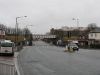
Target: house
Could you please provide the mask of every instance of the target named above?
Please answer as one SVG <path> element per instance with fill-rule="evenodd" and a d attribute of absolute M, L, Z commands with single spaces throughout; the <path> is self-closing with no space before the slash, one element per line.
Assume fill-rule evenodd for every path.
<path fill-rule="evenodd" d="M 91 45 L 92 44 L 96 44 L 94 45 L 100 44 L 100 27 L 96 28 L 89 32 L 88 36 L 89 40 L 88 44 Z"/>
<path fill-rule="evenodd" d="M 52 34 L 57 36 L 57 40 L 59 40 L 59 39 L 63 41 L 64 43 L 68 43 L 70 41 L 74 41 L 72 40 L 77 41 L 80 43 L 78 45 L 81 47 L 88 46 L 88 34 L 87 27 L 77 27 L 79 28 L 73 27 L 63 27 L 60 29 L 56 29 L 52 28 L 50 32 Z"/>

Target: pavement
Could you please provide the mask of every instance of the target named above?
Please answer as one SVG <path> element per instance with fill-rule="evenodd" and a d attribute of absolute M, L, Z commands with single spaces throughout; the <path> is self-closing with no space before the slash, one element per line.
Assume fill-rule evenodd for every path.
<path fill-rule="evenodd" d="M 14 56 L 0 56 L 0 64 L 2 62 L 3 63 L 10 64 L 14 64 L 15 60 L 16 57 L 17 59 L 17 57 L 19 53 L 20 52 L 15 52 Z"/>
<path fill-rule="evenodd" d="M 19 53 L 20 52 L 15 52 L 14 56 L 0 56 L 0 75 L 2 74 L 3 75 L 10 75 L 10 74 L 12 75 L 17 74 L 15 75 L 20 75 L 19 70 L 18 64 L 17 61 L 17 57 Z"/>
<path fill-rule="evenodd" d="M 64 48 L 53 46 L 50 45 L 41 41 L 38 41 L 34 42 L 35 46 L 29 46 L 23 49 L 20 53 L 18 57 L 18 62 L 21 69 L 21 73 L 24 73 L 20 75 L 100 75 L 100 51 L 95 50 L 81 49 L 77 52 L 70 53 L 68 52 L 64 52 L 65 48 Z"/>

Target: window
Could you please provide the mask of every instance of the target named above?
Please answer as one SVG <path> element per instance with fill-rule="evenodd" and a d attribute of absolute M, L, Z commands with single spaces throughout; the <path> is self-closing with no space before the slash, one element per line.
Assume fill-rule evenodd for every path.
<path fill-rule="evenodd" d="M 97 37 L 97 34 L 95 32 L 95 37 Z"/>
<path fill-rule="evenodd" d="M 1 43 L 1 46 L 4 47 L 12 47 L 12 43 Z"/>
<path fill-rule="evenodd" d="M 91 33 L 90 36 L 93 37 L 93 33 Z"/>

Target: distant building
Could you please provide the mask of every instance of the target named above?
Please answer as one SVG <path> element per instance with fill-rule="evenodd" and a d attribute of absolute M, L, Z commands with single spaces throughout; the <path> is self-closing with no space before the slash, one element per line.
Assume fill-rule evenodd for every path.
<path fill-rule="evenodd" d="M 52 28 L 50 32 L 52 34 L 57 36 L 57 40 L 61 39 L 62 41 L 67 43 L 70 39 L 70 41 L 73 40 L 71 41 L 75 40 L 73 41 L 78 41 L 80 46 L 84 47 L 82 46 L 88 46 L 88 34 L 87 27 L 77 27 L 79 28 L 75 27 L 68 27 L 66 26 L 59 29 L 56 29 Z"/>
<path fill-rule="evenodd" d="M 47 35 L 37 34 L 33 34 L 32 38 L 33 36 L 33 39 L 38 39 L 51 38 L 56 38 L 56 35 L 49 35 L 45 34 Z"/>
<path fill-rule="evenodd" d="M 90 31 L 89 36 L 88 34 L 89 40 L 89 44 L 100 44 L 100 28 L 95 28 L 94 30 Z"/>
<path fill-rule="evenodd" d="M 70 31 L 77 30 L 77 29 L 81 31 L 83 31 L 87 29 L 87 27 L 69 27 L 65 26 L 61 28 L 62 30 L 66 31 Z"/>

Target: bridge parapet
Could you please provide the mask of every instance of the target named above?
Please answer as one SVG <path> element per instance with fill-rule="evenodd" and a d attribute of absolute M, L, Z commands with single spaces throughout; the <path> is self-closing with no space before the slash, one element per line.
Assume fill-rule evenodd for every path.
<path fill-rule="evenodd" d="M 39 39 L 50 38 L 56 38 L 56 35 L 35 35 L 37 34 L 33 35 L 33 39 Z"/>

